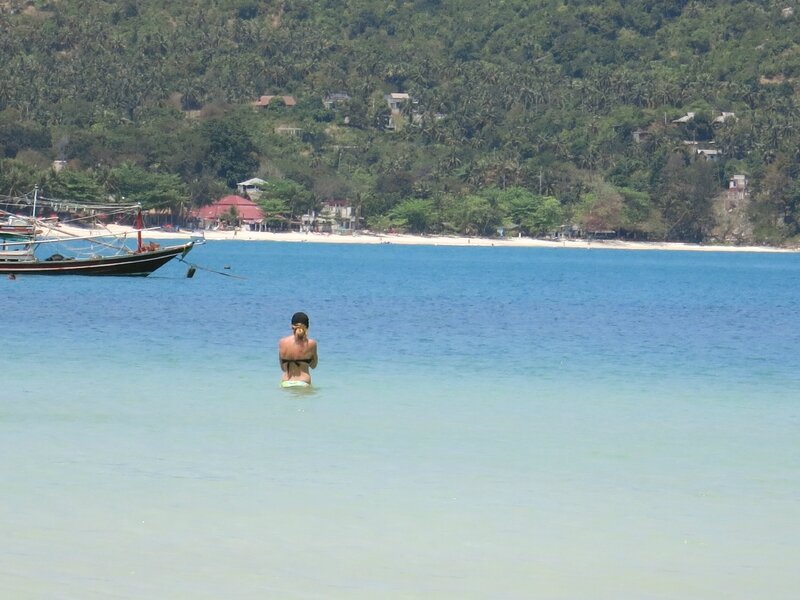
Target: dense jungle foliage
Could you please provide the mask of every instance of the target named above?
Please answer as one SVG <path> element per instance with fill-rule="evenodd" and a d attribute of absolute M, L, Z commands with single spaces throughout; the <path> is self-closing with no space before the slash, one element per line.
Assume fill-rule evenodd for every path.
<path fill-rule="evenodd" d="M 0 1 L 0 194 L 21 194 L 39 183 L 48 196 L 91 199 L 115 197 L 179 211 L 215 200 L 243 179 L 259 176 L 270 182 L 261 201 L 271 214 L 297 215 L 330 198 L 349 199 L 372 229 L 395 227 L 412 231 L 496 235 L 498 230 L 544 236 L 564 226 L 646 239 L 781 243 L 797 242 L 800 231 L 800 138 L 798 17 L 789 1 L 649 0 L 291 0 L 90 0 Z M 749 196 L 733 199 L 725 191 L 733 174 L 747 175 Z M 390 93 L 408 93 L 393 115 L 384 96 Z M 261 95 L 278 95 L 268 106 L 253 106 Z M 332 94 L 342 94 L 328 109 L 322 101 Z M 64 160 L 69 167 L 56 173 L 53 160 Z M 718 151 L 710 159 L 697 150 Z M 691 111 L 693 118 L 673 123 Z"/>

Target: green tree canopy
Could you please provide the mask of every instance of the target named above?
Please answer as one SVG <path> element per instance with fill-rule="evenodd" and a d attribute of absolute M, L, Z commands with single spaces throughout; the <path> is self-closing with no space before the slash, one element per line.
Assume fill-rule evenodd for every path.
<path fill-rule="evenodd" d="M 128 203 L 138 203 L 147 208 L 159 208 L 168 207 L 175 210 L 179 210 L 188 203 L 188 193 L 177 175 L 171 174 L 151 173 L 141 167 L 128 163 L 112 168 L 108 175 L 108 186 L 115 194 L 116 200 Z"/>
<path fill-rule="evenodd" d="M 73 200 L 77 202 L 101 202 L 105 200 L 104 188 L 101 183 L 92 172 L 82 172 L 69 169 L 64 169 L 58 172 L 52 172 L 45 183 L 45 193 L 46 197 L 68 200 Z"/>
<path fill-rule="evenodd" d="M 431 201 L 420 199 L 408 199 L 403 201 L 399 204 L 390 212 L 390 216 L 399 227 L 407 229 L 413 233 L 428 233 L 436 225 L 437 217 Z"/>
<path fill-rule="evenodd" d="M 36 184 L 41 180 L 42 174 L 33 167 L 21 161 L 10 159 L 0 159 L 0 194 L 12 196 L 20 196 L 31 192 Z"/>
<path fill-rule="evenodd" d="M 463 196 L 453 196 L 447 199 L 444 208 L 444 217 L 451 229 L 460 234 L 469 235 L 494 236 L 503 221 L 503 213 L 496 204 L 486 197 L 481 195 L 470 194 Z"/>
<path fill-rule="evenodd" d="M 294 181 L 288 180 L 278 180 L 276 181 L 271 181 L 262 186 L 263 194 L 259 202 L 261 206 L 267 209 L 273 209 L 279 205 L 285 208 L 280 212 L 288 212 L 291 218 L 308 212 L 316 207 L 316 201 L 312 193 L 302 185 Z"/>
<path fill-rule="evenodd" d="M 587 232 L 612 231 L 617 231 L 623 222 L 624 199 L 621 193 L 613 186 L 597 178 L 591 178 L 588 182 L 588 191 L 581 195 L 580 203 L 576 210 L 579 221 Z"/>
<path fill-rule="evenodd" d="M 719 189 L 717 182 L 717 174 L 715 166 L 709 161 L 703 159 L 687 160 L 682 154 L 674 153 L 669 158 L 661 172 L 662 192 L 659 198 L 660 207 L 664 220 L 665 239 L 700 242 L 711 228 L 713 221 L 711 210 L 711 201 Z"/>
<path fill-rule="evenodd" d="M 554 231 L 562 224 L 564 213 L 560 203 L 555 197 L 535 194 L 523 188 L 512 188 L 503 192 L 504 201 L 509 208 L 508 214 L 514 224 L 518 225 L 522 233 L 533 236 L 546 234 Z"/>
<path fill-rule="evenodd" d="M 236 183 L 249 177 L 258 169 L 257 149 L 250 136 L 250 132 L 241 118 L 235 114 L 229 117 L 212 119 L 203 123 L 200 129 L 203 148 L 201 167 L 203 171 L 209 171 L 216 177 L 225 181 L 231 188 L 235 187 Z"/>

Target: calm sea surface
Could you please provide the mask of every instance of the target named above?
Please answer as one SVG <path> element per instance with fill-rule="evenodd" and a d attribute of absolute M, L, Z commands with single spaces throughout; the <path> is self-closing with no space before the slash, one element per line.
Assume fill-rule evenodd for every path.
<path fill-rule="evenodd" d="M 244 280 L 201 271 L 191 280 L 179 262 L 146 279 L 36 278 L 0 279 L 0 599 L 289 599 L 300 598 L 795 599 L 800 583 L 800 255 L 418 247 L 219 242 L 196 248 L 188 259 Z M 296 309 L 308 312 L 321 355 L 310 394 L 280 390 L 276 343 Z"/>

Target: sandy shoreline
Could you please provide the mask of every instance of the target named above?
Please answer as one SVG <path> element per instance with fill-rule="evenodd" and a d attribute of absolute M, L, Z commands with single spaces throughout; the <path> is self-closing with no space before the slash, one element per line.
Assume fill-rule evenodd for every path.
<path fill-rule="evenodd" d="M 378 234 L 363 232 L 353 235 L 344 235 L 320 233 L 232 231 L 215 231 L 211 230 L 192 232 L 185 231 L 169 232 L 158 229 L 143 230 L 143 240 L 188 239 L 201 237 L 208 241 L 244 241 L 345 244 L 378 244 L 481 247 L 509 247 L 638 250 L 782 253 L 796 253 L 799 249 L 762 246 L 730 246 L 659 242 L 636 242 L 616 240 L 574 240 L 554 241 L 523 237 L 497 239 L 453 236 L 427 236 L 404 234 Z M 101 235 L 125 235 L 134 240 L 137 232 L 130 227 L 111 225 L 106 229 L 86 229 L 62 225 L 53 230 L 53 234 L 62 237 Z"/>

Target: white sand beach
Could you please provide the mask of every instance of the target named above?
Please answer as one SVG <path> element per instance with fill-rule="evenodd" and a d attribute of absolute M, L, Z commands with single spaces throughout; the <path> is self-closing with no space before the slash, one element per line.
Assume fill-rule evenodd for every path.
<path fill-rule="evenodd" d="M 376 233 L 364 231 L 349 235 L 308 232 L 264 232 L 241 230 L 231 230 L 165 231 L 159 228 L 143 230 L 142 237 L 146 240 L 185 239 L 201 237 L 208 241 L 244 241 L 349 244 L 385 244 L 441 246 L 521 247 L 591 249 L 735 252 L 784 253 L 799 252 L 799 248 L 784 248 L 764 246 L 707 245 L 669 242 L 640 242 L 616 240 L 545 240 L 526 237 L 500 238 L 488 238 L 441 235 L 421 235 Z M 110 225 L 103 229 L 86 229 L 61 224 L 49 234 L 63 237 L 105 235 L 126 235 L 133 240 L 137 231 L 128 226 Z"/>

